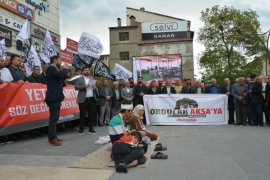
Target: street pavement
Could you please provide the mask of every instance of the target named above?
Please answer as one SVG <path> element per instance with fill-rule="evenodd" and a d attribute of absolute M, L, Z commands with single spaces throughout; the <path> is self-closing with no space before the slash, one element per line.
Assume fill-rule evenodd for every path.
<path fill-rule="evenodd" d="M 170 157 L 166 160 L 151 160 L 147 168 L 130 168 L 128 174 L 115 173 L 112 168 L 106 167 L 101 170 L 84 170 L 82 174 L 78 170 L 74 176 L 68 175 L 71 179 L 88 179 L 94 171 L 96 172 L 94 178 L 89 179 L 100 179 L 109 177 L 109 180 L 120 180 L 124 179 L 135 180 L 141 179 L 150 180 L 230 180 L 270 180 L 270 158 L 269 154 L 270 148 L 270 127 L 258 127 L 225 125 L 223 126 L 151 126 L 150 129 L 159 135 L 159 141 L 169 149 L 164 152 Z M 98 137 L 107 135 L 107 127 L 97 127 L 97 134 L 90 134 L 86 133 L 80 136 L 74 131 L 60 133 L 60 137 L 64 139 L 63 145 L 59 147 L 55 147 L 48 144 L 46 136 L 18 141 L 10 144 L 5 144 L 0 146 L 0 179 L 5 179 L 5 172 L 3 167 L 8 168 L 15 165 L 21 168 L 30 167 L 42 168 L 42 172 L 46 171 L 45 167 L 61 168 L 62 171 L 76 161 L 100 148 L 102 145 L 95 145 L 94 142 Z M 106 174 L 107 172 L 108 176 L 100 176 Z M 89 172 L 88 176 L 85 172 Z"/>

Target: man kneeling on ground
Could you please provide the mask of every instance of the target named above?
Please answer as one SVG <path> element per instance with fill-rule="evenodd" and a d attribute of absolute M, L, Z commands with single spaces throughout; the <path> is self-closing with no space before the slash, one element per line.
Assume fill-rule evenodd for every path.
<path fill-rule="evenodd" d="M 133 105 L 125 104 L 121 104 L 121 109 L 120 113 L 114 116 L 111 120 L 109 124 L 108 130 L 109 128 L 109 133 L 112 145 L 113 144 L 120 139 L 124 134 L 128 134 L 127 124 L 125 123 L 129 122 L 130 119 L 132 115 Z"/>
<path fill-rule="evenodd" d="M 126 173 L 128 172 L 127 168 L 130 167 L 139 165 L 145 163 L 145 159 L 144 155 L 145 151 L 141 146 L 140 142 L 142 141 L 142 136 L 139 132 L 135 131 L 128 136 L 128 135 L 123 136 L 120 140 L 115 142 L 112 147 L 112 155 L 113 159 L 115 162 L 116 172 L 122 172 Z"/>

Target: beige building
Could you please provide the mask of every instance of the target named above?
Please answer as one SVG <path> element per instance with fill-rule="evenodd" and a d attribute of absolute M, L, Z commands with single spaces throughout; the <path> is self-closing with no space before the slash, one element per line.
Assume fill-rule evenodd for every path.
<path fill-rule="evenodd" d="M 16 36 L 22 27 L 26 19 L 29 19 L 29 25 L 28 30 L 31 37 L 32 43 L 37 51 L 41 50 L 41 45 L 43 42 L 47 28 L 50 31 L 52 38 L 56 47 L 60 49 L 60 0 L 52 0 L 48 1 L 44 0 L 6 0 L 4 1 L 0 1 L 0 39 L 5 38 L 7 48 L 7 52 L 8 56 L 14 54 L 21 55 L 22 53 L 16 45 Z"/>
<path fill-rule="evenodd" d="M 147 57 L 145 58 L 140 58 L 145 60 L 151 57 L 159 56 L 162 62 L 151 62 L 152 66 L 147 68 L 149 69 L 141 71 L 149 73 L 153 71 L 158 71 L 163 68 L 167 69 L 171 67 L 173 63 L 168 60 L 162 60 L 164 56 L 176 55 L 180 55 L 180 61 L 179 68 L 182 74 L 175 74 L 181 78 L 194 78 L 193 45 L 193 36 L 194 32 L 190 31 L 190 21 L 174 17 L 169 16 L 147 11 L 143 8 L 140 9 L 126 8 L 126 14 L 127 18 L 126 22 L 127 26 L 123 26 L 120 18 L 118 18 L 118 26 L 109 28 L 110 34 L 110 58 L 109 65 L 112 70 L 116 62 L 132 72 L 133 68 L 136 64 L 133 63 L 134 57 Z M 161 67 L 164 63 L 168 65 L 168 67 Z M 140 66 L 144 66 L 146 64 L 141 64 Z"/>

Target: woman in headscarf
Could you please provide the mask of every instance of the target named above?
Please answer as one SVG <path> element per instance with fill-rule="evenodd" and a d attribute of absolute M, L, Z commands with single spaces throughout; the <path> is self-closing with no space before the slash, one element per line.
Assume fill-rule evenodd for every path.
<path fill-rule="evenodd" d="M 144 134 L 145 132 L 146 136 L 147 136 L 152 140 L 150 141 L 157 140 L 157 135 L 154 133 L 146 129 L 142 121 L 144 113 L 144 106 L 140 104 L 136 106 L 133 111 L 133 116 L 130 121 L 130 129 L 131 131 L 135 130 L 140 132 L 144 132 L 141 134 Z"/>

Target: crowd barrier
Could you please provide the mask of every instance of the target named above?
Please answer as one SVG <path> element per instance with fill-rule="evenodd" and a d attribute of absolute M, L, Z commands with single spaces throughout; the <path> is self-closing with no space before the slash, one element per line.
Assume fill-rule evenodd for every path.
<path fill-rule="evenodd" d="M 23 131 L 40 127 L 48 126 L 49 116 L 49 109 L 44 100 L 46 93 L 46 85 L 35 83 L 2 83 L 0 86 L 0 136 Z M 59 122 L 64 122 L 73 120 L 79 118 L 79 108 L 76 102 L 77 94 L 78 93 L 74 88 L 74 86 L 65 86 L 64 89 L 65 100 L 62 103 Z"/>

